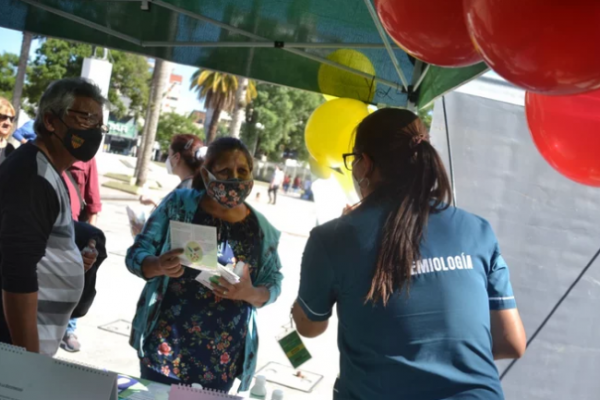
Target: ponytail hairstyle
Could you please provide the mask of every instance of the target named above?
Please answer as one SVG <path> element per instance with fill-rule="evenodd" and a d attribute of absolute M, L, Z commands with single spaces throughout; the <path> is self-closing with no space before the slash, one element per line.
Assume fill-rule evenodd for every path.
<path fill-rule="evenodd" d="M 408 294 L 413 264 L 421 260 L 420 245 L 427 226 L 430 213 L 439 212 L 449 207 L 449 202 L 452 197 L 451 188 L 447 174 L 441 159 L 429 141 L 429 135 L 422 121 L 414 113 L 403 109 L 385 108 L 374 112 L 365 118 L 357 127 L 355 143 L 355 154 L 366 154 L 373 160 L 374 168 L 377 168 L 381 179 L 374 191 L 364 202 L 370 202 L 384 199 L 393 201 L 394 207 L 386 219 L 382 234 L 382 238 L 375 271 L 366 300 L 374 303 L 381 300 L 385 306 L 394 292 L 405 288 Z"/>
<path fill-rule="evenodd" d="M 199 151 L 202 145 L 202 141 L 197 136 L 189 134 L 177 134 L 172 137 L 170 148 L 174 154 L 180 154 L 181 159 L 192 171 L 194 176 L 197 174 L 202 166 L 202 160 L 199 155 Z"/>
<path fill-rule="evenodd" d="M 253 158 L 248 149 L 242 141 L 233 137 L 222 137 L 212 142 L 207 148 L 205 157 L 202 160 L 201 167 L 205 167 L 208 171 L 212 172 L 215 162 L 224 155 L 229 152 L 238 151 L 242 152 L 247 160 L 248 166 L 250 171 L 253 171 Z M 201 191 L 206 189 L 202 175 L 199 168 L 198 172 L 195 174 L 192 185 L 194 189 Z"/>

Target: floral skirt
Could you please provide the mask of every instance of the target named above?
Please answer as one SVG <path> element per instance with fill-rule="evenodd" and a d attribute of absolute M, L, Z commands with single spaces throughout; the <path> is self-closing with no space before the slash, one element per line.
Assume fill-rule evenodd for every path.
<path fill-rule="evenodd" d="M 251 306 L 244 302 L 221 299 L 194 279 L 199 272 L 186 267 L 183 277 L 170 280 L 168 289 L 162 302 L 158 320 L 152 332 L 145 342 L 143 348 L 145 356 L 141 361 L 143 365 L 165 376 L 186 384 L 199 383 L 204 387 L 229 392 L 235 379 L 242 371 L 248 320 Z"/>

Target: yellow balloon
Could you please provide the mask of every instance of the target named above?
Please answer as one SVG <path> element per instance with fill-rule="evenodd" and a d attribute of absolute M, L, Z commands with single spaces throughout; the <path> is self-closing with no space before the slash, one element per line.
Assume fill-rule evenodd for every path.
<path fill-rule="evenodd" d="M 318 84 L 321 92 L 326 93 L 330 96 L 357 98 L 365 102 L 371 102 L 374 97 L 376 86 L 376 82 L 370 80 L 362 76 L 325 64 L 320 65 L 318 75 Z M 375 75 L 375 69 L 369 58 L 359 51 L 348 49 L 340 49 L 330 54 L 327 59 L 342 65 L 355 69 L 373 76 Z"/>
<path fill-rule="evenodd" d="M 322 165 L 327 165 L 333 168 L 339 167 L 343 165 L 343 159 L 342 155 L 351 151 L 354 131 L 356 127 L 369 113 L 367 105 L 357 100 L 351 99 L 337 99 L 325 103 L 318 107 L 313 113 L 306 124 L 305 133 L 305 141 L 309 152 L 316 161 Z"/>
<path fill-rule="evenodd" d="M 332 170 L 328 165 L 323 165 L 318 163 L 318 161 L 311 157 L 310 156 L 309 161 L 310 169 L 312 174 L 321 179 L 327 179 L 331 176 Z"/>
<path fill-rule="evenodd" d="M 337 180 L 341 186 L 344 192 L 347 196 L 352 192 L 355 190 L 352 178 L 351 172 L 342 167 L 341 169 L 342 173 L 337 172 L 333 172 Z"/>

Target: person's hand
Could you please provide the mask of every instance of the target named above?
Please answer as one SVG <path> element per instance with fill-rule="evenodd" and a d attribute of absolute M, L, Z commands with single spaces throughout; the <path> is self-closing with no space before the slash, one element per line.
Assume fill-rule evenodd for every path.
<path fill-rule="evenodd" d="M 159 271 L 159 275 L 163 275 L 172 278 L 177 278 L 183 276 L 184 270 L 181 264 L 179 257 L 185 251 L 182 249 L 175 249 L 167 252 L 158 257 L 157 266 Z"/>
<path fill-rule="evenodd" d="M 87 272 L 93 265 L 96 261 L 98 254 L 96 247 L 96 241 L 92 238 L 88 243 L 88 245 L 83 250 L 81 254 L 83 259 L 84 269 Z"/>
<path fill-rule="evenodd" d="M 345 205 L 347 206 L 343 209 L 342 216 L 348 215 L 349 213 L 358 207 L 360 203 L 353 205 Z"/>
<path fill-rule="evenodd" d="M 222 277 L 219 278 L 219 284 L 217 285 L 213 284 L 213 290 L 217 296 L 231 300 L 239 300 L 249 302 L 256 296 L 256 289 L 253 285 L 251 278 L 248 264 L 245 264 L 243 270 L 242 276 L 240 278 L 240 282 L 236 284 L 232 284 L 230 283 Z"/>
<path fill-rule="evenodd" d="M 156 206 L 156 204 L 154 200 L 146 196 L 142 195 L 139 200 L 141 204 L 146 205 L 151 205 Z"/>

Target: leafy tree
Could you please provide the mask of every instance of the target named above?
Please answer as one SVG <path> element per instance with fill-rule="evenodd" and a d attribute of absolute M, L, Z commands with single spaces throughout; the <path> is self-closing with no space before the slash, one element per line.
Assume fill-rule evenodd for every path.
<path fill-rule="evenodd" d="M 130 53 L 111 50 L 112 61 L 113 65 L 109 95 L 109 102 L 118 110 L 113 110 L 119 117 L 127 113 L 127 107 L 123 103 L 119 94 L 130 99 L 129 112 L 137 117 L 141 115 L 143 111 L 147 106 L 149 93 L 151 75 L 148 63 L 144 57 Z"/>
<path fill-rule="evenodd" d="M 69 77 L 77 77 L 81 75 L 81 70 L 84 58 L 92 55 L 92 46 L 83 44 L 48 38 L 36 51 L 36 57 L 30 64 L 30 72 L 28 72 L 28 82 L 25 89 L 25 95 L 28 99 L 30 104 L 37 105 L 42 94 L 52 81 Z M 143 56 L 112 50 L 109 55 L 112 59 L 113 67 L 108 97 L 113 107 L 113 111 L 119 118 L 128 112 L 120 97 L 124 96 L 130 99 L 129 111 L 137 116 L 147 106 L 150 80 L 151 76 L 148 64 Z"/>
<path fill-rule="evenodd" d="M 160 144 L 162 150 L 166 151 L 170 144 L 172 136 L 178 134 L 192 134 L 204 139 L 204 130 L 196 125 L 190 118 L 172 112 L 170 113 L 164 113 L 160 115 L 156 136 L 156 139 Z"/>
<path fill-rule="evenodd" d="M 324 101 L 321 95 L 291 88 L 267 84 L 261 84 L 257 86 L 258 96 L 246 110 L 247 120 L 242 131 L 242 138 L 251 150 L 255 150 L 255 154 L 260 153 L 267 154 L 271 160 L 280 161 L 283 151 L 298 153 L 296 159 L 303 161 L 308 159 L 308 154 L 304 140 L 304 131 L 307 120 L 315 109 Z"/>
<path fill-rule="evenodd" d="M 418 111 L 418 115 L 425 125 L 426 125 L 427 129 L 430 129 L 432 121 L 434 103 L 431 103 L 430 105 L 419 110 Z"/>
<path fill-rule="evenodd" d="M 16 71 L 18 64 L 19 60 L 19 56 L 15 54 L 3 52 L 0 56 L 0 96 L 4 97 L 10 101 L 12 98 L 12 94 L 15 83 Z"/>
<path fill-rule="evenodd" d="M 236 94 L 238 90 L 239 81 L 237 76 L 209 70 L 204 70 L 200 69 L 191 76 L 190 89 L 197 91 L 199 99 L 204 99 L 205 108 L 214 110 L 208 127 L 207 142 L 208 144 L 217 139 L 220 115 L 222 111 L 231 112 L 234 108 L 236 104 Z M 254 82 L 249 79 L 245 96 L 246 103 L 250 102 L 256 94 L 256 90 Z"/>

